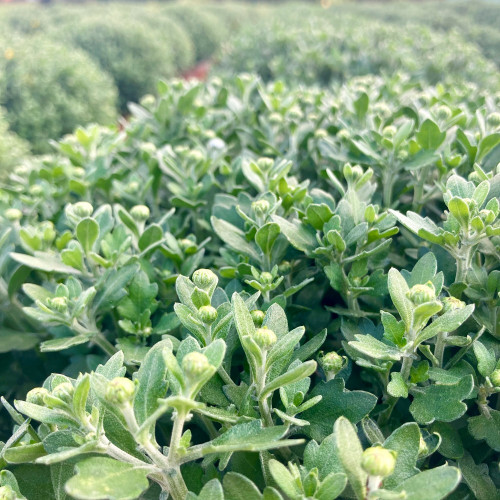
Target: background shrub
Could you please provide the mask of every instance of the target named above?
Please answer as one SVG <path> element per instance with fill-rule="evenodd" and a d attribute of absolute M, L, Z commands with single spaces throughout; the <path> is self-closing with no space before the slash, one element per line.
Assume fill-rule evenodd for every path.
<path fill-rule="evenodd" d="M 116 118 L 116 90 L 111 79 L 96 66 L 83 52 L 38 36 L 33 38 L 4 40 L 0 42 L 1 52 L 4 56 L 0 63 L 1 84 L 0 89 L 0 99 L 7 112 L 7 118 L 12 130 L 31 143 L 34 152 L 44 152 L 49 150 L 48 139 L 61 136 L 73 130 L 78 124 L 91 122 L 110 123 Z"/>
<path fill-rule="evenodd" d="M 9 130 L 9 126 L 4 111 L 0 110 L 0 179 L 3 179 L 8 172 L 19 163 L 22 158 L 27 155 L 29 151 L 29 147 L 28 143 Z"/>

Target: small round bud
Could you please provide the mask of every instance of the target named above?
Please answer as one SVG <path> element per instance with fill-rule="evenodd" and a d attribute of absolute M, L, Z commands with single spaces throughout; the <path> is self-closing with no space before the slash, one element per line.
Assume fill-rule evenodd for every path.
<path fill-rule="evenodd" d="M 148 219 L 150 215 L 150 211 L 148 207 L 144 205 L 137 205 L 133 207 L 132 208 L 130 212 L 130 213 L 134 220 L 138 222 L 144 222 Z"/>
<path fill-rule="evenodd" d="M 281 265 L 280 263 L 278 267 L 278 268 L 280 275 L 285 275 L 291 272 L 291 265 L 289 261 L 282 261 Z"/>
<path fill-rule="evenodd" d="M 29 193 L 34 196 L 39 196 L 43 194 L 43 187 L 37 184 L 33 185 L 29 188 Z"/>
<path fill-rule="evenodd" d="M 125 189 L 124 189 L 127 194 L 133 194 L 138 192 L 140 187 L 139 183 L 136 181 L 130 181 L 125 187 Z"/>
<path fill-rule="evenodd" d="M 5 218 L 10 221 L 14 222 L 20 220 L 22 217 L 22 212 L 19 210 L 15 208 L 8 208 L 4 213 Z"/>
<path fill-rule="evenodd" d="M 63 313 L 67 311 L 68 307 L 68 301 L 67 297 L 55 297 L 48 300 L 48 305 L 53 309 L 59 312 Z"/>
<path fill-rule="evenodd" d="M 150 156 L 153 156 L 156 152 L 157 149 L 154 143 L 150 142 L 144 142 L 146 143 L 142 143 L 140 147 L 143 152 Z"/>
<path fill-rule="evenodd" d="M 420 435 L 419 446 L 418 455 L 421 456 L 425 456 L 428 454 L 429 450 L 428 446 L 422 435 Z"/>
<path fill-rule="evenodd" d="M 389 125 L 384 128 L 382 132 L 383 136 L 387 138 L 392 138 L 396 135 L 397 131 L 396 127 L 392 125 Z"/>
<path fill-rule="evenodd" d="M 56 386 L 52 391 L 52 396 L 60 399 L 63 401 L 68 402 L 72 401 L 73 396 L 74 392 L 74 386 L 69 382 L 65 382 Z"/>
<path fill-rule="evenodd" d="M 494 222 L 496 217 L 494 212 L 491 210 L 483 209 L 479 211 L 479 215 L 482 221 L 486 224 L 490 224 Z"/>
<path fill-rule="evenodd" d="M 487 118 L 487 124 L 493 127 L 500 127 L 500 112 L 494 112 L 490 114 L 489 114 Z"/>
<path fill-rule="evenodd" d="M 443 305 L 443 307 L 441 311 L 443 314 L 449 311 L 454 310 L 461 309 L 465 308 L 466 304 L 462 301 L 454 297 L 450 296 L 451 297 L 444 297 L 441 301 Z"/>
<path fill-rule="evenodd" d="M 74 167 L 73 169 L 73 173 L 75 177 L 81 178 L 84 177 L 85 173 L 85 169 L 81 167 Z"/>
<path fill-rule="evenodd" d="M 322 139 L 328 137 L 328 132 L 324 129 L 316 129 L 314 133 L 314 137 L 317 139 Z"/>
<path fill-rule="evenodd" d="M 199 352 L 194 351 L 189 353 L 183 358 L 182 363 L 182 368 L 186 376 L 193 379 L 201 375 L 211 366 L 206 356 Z"/>
<path fill-rule="evenodd" d="M 256 215 L 260 216 L 264 215 L 268 212 L 270 208 L 270 202 L 264 199 L 260 199 L 262 200 L 253 201 L 251 206 Z"/>
<path fill-rule="evenodd" d="M 263 322 L 265 317 L 265 313 L 263 311 L 259 310 L 252 310 L 250 314 L 255 325 L 259 327 L 261 326 Z"/>
<path fill-rule="evenodd" d="M 428 281 L 426 285 L 418 284 L 413 286 L 408 293 L 408 298 L 416 305 L 417 305 L 432 301 L 436 299 L 435 288 L 432 282 Z"/>
<path fill-rule="evenodd" d="M 90 203 L 86 202 L 77 202 L 72 206 L 73 210 L 73 213 L 79 217 L 84 218 L 89 217 L 92 215 L 93 211 L 93 207 Z"/>
<path fill-rule="evenodd" d="M 344 363 L 344 358 L 334 351 L 332 351 L 323 355 L 319 360 L 322 367 L 325 372 L 330 373 L 335 375 L 342 370 Z"/>
<path fill-rule="evenodd" d="M 217 313 L 218 315 L 216 308 L 213 307 L 209 305 L 205 305 L 207 306 L 202 306 L 198 311 L 200 318 L 204 323 L 209 324 L 213 323 L 217 318 Z"/>
<path fill-rule="evenodd" d="M 152 328 L 148 326 L 143 329 L 142 334 L 146 337 L 150 336 L 152 334 L 153 330 Z"/>
<path fill-rule="evenodd" d="M 270 114 L 268 120 L 269 118 L 270 123 L 275 124 L 279 124 L 283 122 L 283 118 L 281 114 L 276 112 L 274 112 Z"/>
<path fill-rule="evenodd" d="M 223 150 L 226 146 L 226 143 L 221 139 L 217 137 L 214 137 L 209 140 L 207 147 L 210 150 L 219 151 Z"/>
<path fill-rule="evenodd" d="M 440 105 L 436 111 L 436 115 L 438 119 L 443 120 L 447 120 L 451 118 L 452 116 L 452 112 L 449 107 L 445 105 Z"/>
<path fill-rule="evenodd" d="M 187 154 L 187 158 L 191 161 L 198 163 L 202 162 L 205 158 L 205 156 L 201 151 L 194 149 L 196 150 L 192 150 Z"/>
<path fill-rule="evenodd" d="M 408 158 L 409 154 L 407 150 L 399 150 L 397 154 L 397 158 L 402 161 L 406 160 Z"/>
<path fill-rule="evenodd" d="M 277 342 L 277 338 L 275 333 L 270 329 L 266 326 L 259 328 L 255 331 L 253 338 L 257 345 L 263 349 L 268 349 Z"/>
<path fill-rule="evenodd" d="M 267 272 L 262 272 L 260 276 L 260 280 L 262 284 L 268 284 L 272 283 L 273 279 L 273 275 L 271 273 Z"/>
<path fill-rule="evenodd" d="M 215 273 L 208 269 L 199 269 L 194 272 L 192 276 L 192 280 L 195 285 L 203 290 L 207 290 L 213 288 L 217 285 L 218 279 Z"/>
<path fill-rule="evenodd" d="M 43 231 L 42 238 L 44 242 L 50 243 L 55 239 L 57 235 L 52 222 L 46 221 L 48 222 L 43 222 L 40 226 L 41 230 Z"/>
<path fill-rule="evenodd" d="M 264 157 L 257 159 L 257 164 L 261 170 L 265 172 L 269 170 L 273 167 L 274 164 L 274 160 L 270 158 Z"/>
<path fill-rule="evenodd" d="M 140 105 L 148 109 L 152 108 L 155 105 L 156 99 L 153 95 L 149 94 L 145 94 L 140 100 Z"/>
<path fill-rule="evenodd" d="M 30 403 L 42 406 L 44 405 L 44 397 L 49 394 L 48 390 L 42 387 L 38 387 L 29 391 L 26 396 L 26 401 Z"/>
<path fill-rule="evenodd" d="M 350 139 L 351 135 L 349 131 L 346 129 L 340 129 L 337 133 L 337 137 L 342 140 L 346 140 Z"/>
<path fill-rule="evenodd" d="M 294 106 L 290 108 L 288 112 L 288 116 L 292 119 L 297 120 L 302 118 L 303 116 L 303 114 L 301 110 L 298 106 Z"/>
<path fill-rule="evenodd" d="M 136 387 L 135 383 L 131 380 L 127 378 L 123 377 L 116 377 L 107 384 L 105 395 L 106 400 L 111 403 L 117 405 L 122 406 L 127 403 L 132 402 L 135 393 Z"/>
<path fill-rule="evenodd" d="M 5 485 L 0 487 L 0 500 L 14 500 L 18 499 L 16 494 L 9 485 Z"/>
<path fill-rule="evenodd" d="M 362 455 L 361 464 L 362 468 L 371 476 L 386 477 L 393 473 L 395 466 L 395 459 L 394 452 L 379 446 L 372 447 L 365 450 Z"/>
<path fill-rule="evenodd" d="M 500 387 L 500 368 L 497 368 L 491 373 L 489 377 L 492 384 L 496 387 Z"/>

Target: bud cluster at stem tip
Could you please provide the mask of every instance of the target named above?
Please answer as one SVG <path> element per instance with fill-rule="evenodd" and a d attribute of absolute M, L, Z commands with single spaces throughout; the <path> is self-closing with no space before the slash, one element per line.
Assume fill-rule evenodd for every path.
<path fill-rule="evenodd" d="M 418 305 L 435 300 L 436 298 L 436 293 L 435 288 L 432 282 L 429 281 L 425 284 L 419 284 L 415 285 L 410 289 L 408 293 L 408 298 L 414 303 L 412 304 Z"/>
<path fill-rule="evenodd" d="M 207 369 L 210 365 L 208 358 L 204 354 L 199 352 L 194 351 L 189 353 L 183 358 L 182 363 L 182 368 L 186 377 L 193 379 L 203 374 Z"/>
<path fill-rule="evenodd" d="M 128 403 L 132 402 L 135 394 L 136 387 L 135 383 L 131 380 L 127 378 L 123 377 L 116 377 L 108 383 L 106 390 L 105 396 L 107 401 L 118 406 L 122 406 Z"/>
<path fill-rule="evenodd" d="M 273 346 L 277 342 L 277 338 L 275 333 L 270 329 L 266 326 L 256 329 L 255 333 L 253 338 L 257 345 L 263 349 L 267 349 Z"/>
<path fill-rule="evenodd" d="M 194 272 L 192 276 L 192 280 L 195 285 L 203 290 L 207 290 L 211 288 L 215 288 L 216 284 L 217 284 L 218 280 L 217 276 L 211 270 L 207 269 L 199 269 Z"/>

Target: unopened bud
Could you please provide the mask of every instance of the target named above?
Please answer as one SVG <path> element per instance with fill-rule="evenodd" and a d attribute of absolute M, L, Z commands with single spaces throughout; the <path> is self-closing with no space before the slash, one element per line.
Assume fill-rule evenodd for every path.
<path fill-rule="evenodd" d="M 254 202 L 253 202 L 251 206 L 256 215 L 260 216 L 264 215 L 268 212 L 270 208 L 270 202 L 264 199 L 262 199 Z"/>
<path fill-rule="evenodd" d="M 283 261 L 278 267 L 279 272 L 281 275 L 285 275 L 291 272 L 291 265 L 289 261 Z"/>
<path fill-rule="evenodd" d="M 436 112 L 436 115 L 438 119 L 443 120 L 447 120 L 451 118 L 452 116 L 452 112 L 449 107 L 445 105 L 440 105 L 442 106 L 439 106 Z"/>
<path fill-rule="evenodd" d="M 491 383 L 496 387 L 500 387 L 500 368 L 497 368 L 491 373 L 489 378 L 490 378 Z"/>
<path fill-rule="evenodd" d="M 435 300 L 436 296 L 435 292 L 435 288 L 432 282 L 428 281 L 426 285 L 418 284 L 413 286 L 408 293 L 408 298 L 416 305 L 422 304 L 428 302 Z"/>
<path fill-rule="evenodd" d="M 13 208 L 8 208 L 4 213 L 5 218 L 10 221 L 14 222 L 20 220 L 22 217 L 22 213 L 20 210 Z"/>
<path fill-rule="evenodd" d="M 69 382 L 65 382 L 56 386 L 52 391 L 52 396 L 56 397 L 68 403 L 72 401 L 73 396 L 74 392 L 74 386 Z"/>
<path fill-rule="evenodd" d="M 16 494 L 9 485 L 5 485 L 0 487 L 0 500 L 14 500 L 18 499 Z"/>
<path fill-rule="evenodd" d="M 273 279 L 273 275 L 271 273 L 267 272 L 262 272 L 260 275 L 260 280 L 262 284 L 268 284 L 272 283 Z"/>
<path fill-rule="evenodd" d="M 384 477 L 390 476 L 394 471 L 396 459 L 395 458 L 395 453 L 380 446 L 372 447 L 365 450 L 362 455 L 361 464 L 362 468 L 371 476 Z"/>
<path fill-rule="evenodd" d="M 265 317 L 265 313 L 263 311 L 259 310 L 252 310 L 250 314 L 255 325 L 259 327 L 261 326 L 263 322 Z"/>
<path fill-rule="evenodd" d="M 191 161 L 198 163 L 203 161 L 205 159 L 205 155 L 200 151 L 195 149 L 188 152 L 187 158 Z"/>
<path fill-rule="evenodd" d="M 218 279 L 215 273 L 208 269 L 199 269 L 194 272 L 192 276 L 192 280 L 195 285 L 205 291 L 215 287 L 218 283 Z"/>
<path fill-rule="evenodd" d="M 217 318 L 218 313 L 215 307 L 208 305 L 205 306 L 202 306 L 198 311 L 200 318 L 204 323 L 209 324 L 213 323 Z"/>
<path fill-rule="evenodd" d="M 499 127 L 500 125 L 500 112 L 494 112 L 490 114 L 489 114 L 486 120 L 487 120 L 488 125 L 492 126 L 493 127 Z"/>
<path fill-rule="evenodd" d="M 49 394 L 48 390 L 42 387 L 38 387 L 29 391 L 26 396 L 26 402 L 42 406 L 44 405 L 44 397 Z"/>
<path fill-rule="evenodd" d="M 265 326 L 264 327 L 258 328 L 255 332 L 253 338 L 257 345 L 263 349 L 267 349 L 274 345 L 277 341 L 276 334 L 272 330 Z"/>
<path fill-rule="evenodd" d="M 138 222 L 144 222 L 148 219 L 150 215 L 150 211 L 148 207 L 144 205 L 135 205 L 130 211 L 130 213 L 133 219 Z"/>
<path fill-rule="evenodd" d="M 193 379 L 197 378 L 205 372 L 210 366 L 208 359 L 205 355 L 199 352 L 194 351 L 189 353 L 183 358 L 182 363 L 182 368 L 186 377 Z"/>
<path fill-rule="evenodd" d="M 454 297 L 450 296 L 451 297 L 444 297 L 441 301 L 443 305 L 443 307 L 441 311 L 443 314 L 449 311 L 454 310 L 461 309 L 465 308 L 466 304 L 462 301 Z"/>
<path fill-rule="evenodd" d="M 332 351 L 323 355 L 319 360 L 321 365 L 323 369 L 326 373 L 334 374 L 335 375 L 342 370 L 344 363 L 344 358 L 334 351 Z"/>
<path fill-rule="evenodd" d="M 328 137 L 328 132 L 324 129 L 317 129 L 316 131 L 315 129 L 314 135 L 316 139 L 322 139 Z"/>
<path fill-rule="evenodd" d="M 93 211 L 93 207 L 90 203 L 86 202 L 78 202 L 73 205 L 73 213 L 79 217 L 84 218 L 89 217 L 92 215 Z"/>
<path fill-rule="evenodd" d="M 29 193 L 34 196 L 41 196 L 39 195 L 43 194 L 43 187 L 37 184 L 33 185 L 29 188 Z"/>
<path fill-rule="evenodd" d="M 390 125 L 384 128 L 382 132 L 383 136 L 387 138 L 393 138 L 397 132 L 396 126 Z"/>
<path fill-rule="evenodd" d="M 127 378 L 123 377 L 116 377 L 107 384 L 105 395 L 106 400 L 112 404 L 115 404 L 119 406 L 123 406 L 127 403 L 132 402 L 135 393 L 136 387 L 135 383 L 131 380 Z"/>
<path fill-rule="evenodd" d="M 55 297 L 48 300 L 48 305 L 53 309 L 59 312 L 63 313 L 67 311 L 68 307 L 68 301 L 67 297 Z"/>
<path fill-rule="evenodd" d="M 261 170 L 265 172 L 269 170 L 273 167 L 275 161 L 270 158 L 262 157 L 257 160 L 257 164 Z"/>

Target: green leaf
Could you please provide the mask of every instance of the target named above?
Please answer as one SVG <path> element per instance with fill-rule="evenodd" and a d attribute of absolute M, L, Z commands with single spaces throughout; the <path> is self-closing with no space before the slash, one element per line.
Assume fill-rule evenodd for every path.
<path fill-rule="evenodd" d="M 259 255 L 252 245 L 247 241 L 243 232 L 238 228 L 226 221 L 213 216 L 211 218 L 212 226 L 215 232 L 228 246 L 237 251 L 242 253 L 259 262 Z"/>
<path fill-rule="evenodd" d="M 417 345 L 435 336 L 439 333 L 450 333 L 454 331 L 466 321 L 473 312 L 475 307 L 474 304 L 468 304 L 465 308 L 461 309 L 450 310 L 437 318 L 428 326 L 421 331 L 416 338 L 415 345 Z"/>
<path fill-rule="evenodd" d="M 497 452 L 500 451 L 500 411 L 488 408 L 488 414 L 484 413 L 480 415 L 468 418 L 468 427 L 469 431 L 474 438 L 478 440 L 485 440 L 488 445 Z"/>
<path fill-rule="evenodd" d="M 337 378 L 328 382 L 322 381 L 316 385 L 309 395 L 310 398 L 320 395 L 322 399 L 318 404 L 301 414 L 301 418 L 310 422 L 310 426 L 304 427 L 303 432 L 317 441 L 321 441 L 332 433 L 332 423 L 342 415 L 355 424 L 370 413 L 376 405 L 377 397 L 365 391 L 349 391 L 345 389 L 344 380 Z"/>
<path fill-rule="evenodd" d="M 413 402 L 410 406 L 410 411 L 417 422 L 424 424 L 429 424 L 435 421 L 451 422 L 461 417 L 467 409 L 467 405 L 461 401 L 468 397 L 472 391 L 474 386 L 473 377 L 469 375 L 452 384 L 434 384 L 421 389 L 415 393 Z"/>
<path fill-rule="evenodd" d="M 288 468 L 276 460 L 269 460 L 269 469 L 274 480 L 279 487 L 286 495 L 292 499 L 299 498 L 300 496 L 300 491 L 297 487 L 294 478 L 288 469 Z"/>
<path fill-rule="evenodd" d="M 404 338 L 405 326 L 403 320 L 399 321 L 391 314 L 385 311 L 381 311 L 381 320 L 384 327 L 384 338 L 388 340 L 394 344 L 400 347 L 404 346 L 406 342 Z"/>
<path fill-rule="evenodd" d="M 224 477 L 223 481 L 224 495 L 224 500 L 262 500 L 262 496 L 259 490 L 252 481 L 251 481 L 246 477 L 238 473 L 232 472 L 228 472 Z"/>
<path fill-rule="evenodd" d="M 444 457 L 454 459 L 461 458 L 464 454 L 464 447 L 460 435 L 453 425 L 443 422 L 434 422 L 429 429 L 430 432 L 439 434 L 441 437 L 441 443 L 439 447 L 439 451 Z"/>
<path fill-rule="evenodd" d="M 80 271 L 63 263 L 51 254 L 36 251 L 34 256 L 11 252 L 9 256 L 17 262 L 30 268 L 46 272 L 54 272 L 58 273 L 80 275 Z"/>
<path fill-rule="evenodd" d="M 167 339 L 154 345 L 145 357 L 134 377 L 140 383 L 134 399 L 134 414 L 140 427 L 144 422 L 159 406 L 158 399 L 165 397 L 167 388 L 166 377 L 166 366 L 164 358 L 164 349 L 171 346 L 171 342 Z"/>
<path fill-rule="evenodd" d="M 271 251 L 275 242 L 278 237 L 280 233 L 280 228 L 278 224 L 270 222 L 264 225 L 258 229 L 255 235 L 255 240 L 257 244 L 264 254 L 265 255 L 271 255 Z"/>
<path fill-rule="evenodd" d="M 368 476 L 361 466 L 363 449 L 357 435 L 356 429 L 350 421 L 344 417 L 340 417 L 335 421 L 334 429 L 336 448 L 351 487 L 359 500 L 365 499 L 366 495 L 366 484 Z"/>
<path fill-rule="evenodd" d="M 408 398 L 408 387 L 403 379 L 402 375 L 398 372 L 391 372 L 391 380 L 387 386 L 387 392 L 392 396 L 398 398 Z"/>
<path fill-rule="evenodd" d="M 140 494 L 148 488 L 147 470 L 139 468 L 135 468 L 133 465 L 115 460 L 111 458 L 99 457 L 94 457 L 79 462 L 76 466 L 77 474 L 66 483 L 66 492 L 77 499 L 86 500 L 97 500 L 101 499 L 118 500 L 133 500 L 140 496 Z"/>
<path fill-rule="evenodd" d="M 413 422 L 403 424 L 398 428 L 382 443 L 384 448 L 397 452 L 395 469 L 393 474 L 392 474 L 384 480 L 384 487 L 390 489 L 394 488 L 403 481 L 413 476 L 419 472 L 416 466 L 418 458 L 419 452 L 421 434 L 418 425 Z"/>
<path fill-rule="evenodd" d="M 333 213 L 328 205 L 324 203 L 320 204 L 309 204 L 306 210 L 306 218 L 307 222 L 311 225 L 317 230 L 322 230 L 325 223 L 329 221 L 333 217 Z"/>
<path fill-rule="evenodd" d="M 277 215 L 273 215 L 272 220 L 278 224 L 281 230 L 292 246 L 303 252 L 307 255 L 311 254 L 318 245 L 314 232 L 308 229 L 296 219 L 292 222 L 289 221 Z"/>
<path fill-rule="evenodd" d="M 90 334 L 83 334 L 74 336 L 48 340 L 41 343 L 40 348 L 41 352 L 54 352 L 64 350 L 80 344 L 87 343 L 91 339 L 92 335 Z"/>
<path fill-rule="evenodd" d="M 478 370 L 480 374 L 484 377 L 488 376 L 495 370 L 496 366 L 496 360 L 495 353 L 493 349 L 487 349 L 478 339 L 472 345 L 478 364 Z"/>
<path fill-rule="evenodd" d="M 74 426 L 78 427 L 78 422 L 71 416 L 59 409 L 51 409 L 24 401 L 15 401 L 14 405 L 17 410 L 22 413 L 33 419 L 43 423 L 64 426 Z"/>
<path fill-rule="evenodd" d="M 345 474 L 341 473 L 332 473 L 325 478 L 318 489 L 315 494 L 315 498 L 318 500 L 332 500 L 338 497 L 342 493 L 346 486 L 347 482 L 347 478 Z"/>
<path fill-rule="evenodd" d="M 463 457 L 458 460 L 458 465 L 464 480 L 471 490 L 477 500 L 489 500 L 498 499 L 499 493 L 489 474 L 488 464 L 482 464 L 476 465 L 472 457 L 468 452 Z"/>
<path fill-rule="evenodd" d="M 469 208 L 466 202 L 459 198 L 451 198 L 448 202 L 448 208 L 450 212 L 458 221 L 463 228 L 467 229 L 469 225 L 469 221 L 470 217 Z"/>
<path fill-rule="evenodd" d="M 310 360 L 295 367 L 274 379 L 264 387 L 260 396 L 262 398 L 266 398 L 270 394 L 281 387 L 290 384 L 297 382 L 307 377 L 315 372 L 317 365 L 316 361 Z"/>
<path fill-rule="evenodd" d="M 12 351 L 23 351 L 31 349 L 39 343 L 40 338 L 37 334 L 24 331 L 17 331 L 3 326 L 0 330 L 0 353 L 4 353 Z"/>
<path fill-rule="evenodd" d="M 446 137 L 446 132 L 441 132 L 437 124 L 430 119 L 426 119 L 422 124 L 419 130 L 416 134 L 416 138 L 418 142 L 421 147 L 427 150 L 436 150 L 443 142 Z"/>
<path fill-rule="evenodd" d="M 416 475 L 399 484 L 395 491 L 406 493 L 405 500 L 440 500 L 444 498 L 456 488 L 460 481 L 460 473 L 457 468 L 444 465 L 430 470 L 427 470 Z"/>
<path fill-rule="evenodd" d="M 42 443 L 33 444 L 16 446 L 10 447 L 3 452 L 3 457 L 8 463 L 15 464 L 34 462 L 38 458 L 47 454 Z"/>
<path fill-rule="evenodd" d="M 356 341 L 349 341 L 349 345 L 358 351 L 375 359 L 396 361 L 401 360 L 402 354 L 398 348 L 391 346 L 380 341 L 370 335 L 365 335 L 355 334 Z"/>
<path fill-rule="evenodd" d="M 82 421 L 85 421 L 86 415 L 85 409 L 90 389 L 90 378 L 89 374 L 85 374 L 77 382 L 73 396 L 73 407 L 75 415 Z"/>
<path fill-rule="evenodd" d="M 409 290 L 408 284 L 399 271 L 394 268 L 390 268 L 388 275 L 388 287 L 391 299 L 405 324 L 407 329 L 411 329 L 413 307 L 411 301 L 406 297 Z"/>
<path fill-rule="evenodd" d="M 95 243 L 99 236 L 99 225 L 94 219 L 90 218 L 85 218 L 80 221 L 76 227 L 76 236 L 78 240 L 82 246 L 87 255 L 93 248 L 94 243 Z"/>
<path fill-rule="evenodd" d="M 232 297 L 232 305 L 235 325 L 240 339 L 246 336 L 251 336 L 252 338 L 255 333 L 255 326 L 249 311 L 244 301 L 239 294 L 235 292 Z"/>

